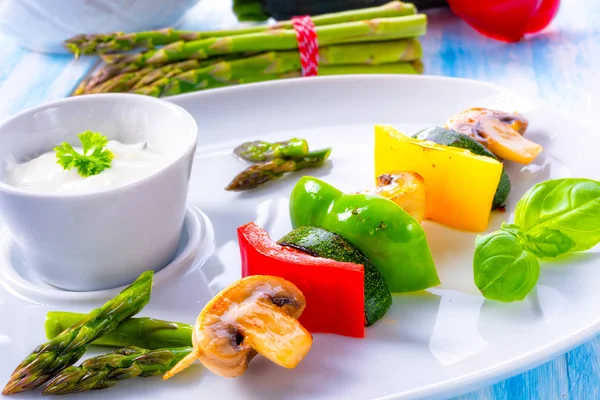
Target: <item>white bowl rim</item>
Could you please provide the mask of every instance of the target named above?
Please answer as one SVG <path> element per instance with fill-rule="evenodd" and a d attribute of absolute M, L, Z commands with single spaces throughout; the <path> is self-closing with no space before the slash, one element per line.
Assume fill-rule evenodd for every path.
<path fill-rule="evenodd" d="M 130 98 L 157 104 L 163 107 L 168 108 L 186 118 L 193 128 L 192 137 L 188 144 L 182 148 L 180 156 L 174 158 L 157 170 L 141 178 L 117 187 L 88 192 L 63 193 L 49 192 L 40 192 L 23 189 L 8 184 L 0 179 L 0 190 L 13 195 L 18 196 L 32 198 L 45 198 L 60 199 L 83 198 L 97 196 L 112 195 L 119 192 L 132 189 L 159 175 L 164 171 L 185 158 L 189 153 L 194 154 L 197 142 L 198 132 L 198 128 L 195 120 L 184 108 L 170 102 L 153 97 L 139 94 L 125 93 L 104 93 L 69 97 L 45 103 L 19 112 L 0 122 L 0 133 L 5 125 L 28 114 L 35 113 L 54 106 L 74 102 L 94 101 L 94 99 L 103 98 L 113 98 L 116 102 L 120 98 Z"/>
<path fill-rule="evenodd" d="M 13 243 L 11 233 L 6 229 L 0 228 L 0 286 L 4 286 L 6 290 L 28 301 L 43 304 L 54 301 L 82 302 L 93 301 L 107 301 L 115 296 L 130 284 L 107 289 L 88 291 L 71 291 L 53 287 L 47 288 L 38 286 L 19 274 L 10 260 Z M 187 204 L 182 232 L 186 228 L 188 237 L 183 248 L 161 269 L 154 273 L 152 286 L 156 287 L 170 283 L 202 267 L 214 250 L 214 228 L 208 216 L 195 206 Z"/>

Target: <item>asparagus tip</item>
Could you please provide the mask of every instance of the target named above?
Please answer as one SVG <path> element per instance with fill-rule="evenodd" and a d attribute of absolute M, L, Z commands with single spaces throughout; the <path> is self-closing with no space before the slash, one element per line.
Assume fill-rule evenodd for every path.
<path fill-rule="evenodd" d="M 28 390 L 28 388 L 23 383 L 21 379 L 16 379 L 15 374 L 13 374 L 9 381 L 4 388 L 2 392 L 3 395 L 10 395 L 19 393 Z"/>

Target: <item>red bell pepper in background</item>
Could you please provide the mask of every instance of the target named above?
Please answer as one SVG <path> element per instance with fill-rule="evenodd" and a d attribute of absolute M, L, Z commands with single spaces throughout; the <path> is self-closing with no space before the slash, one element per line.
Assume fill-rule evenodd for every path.
<path fill-rule="evenodd" d="M 454 13 L 465 21 L 480 33 L 495 39 L 508 42 L 515 42 L 521 40 L 525 34 L 538 32 L 545 28 L 554 18 L 559 8 L 560 0 L 449 0 L 449 4 Z"/>
<path fill-rule="evenodd" d="M 272 241 L 265 230 L 253 223 L 238 227 L 238 238 L 242 263 L 242 276 L 259 275 L 279 276 L 295 284 L 304 293 L 306 300 L 306 308 L 298 321 L 309 331 L 315 333 L 331 333 L 354 337 L 363 338 L 365 329 L 364 298 L 364 266 L 356 264 L 315 257 L 298 250 L 280 245 Z"/>

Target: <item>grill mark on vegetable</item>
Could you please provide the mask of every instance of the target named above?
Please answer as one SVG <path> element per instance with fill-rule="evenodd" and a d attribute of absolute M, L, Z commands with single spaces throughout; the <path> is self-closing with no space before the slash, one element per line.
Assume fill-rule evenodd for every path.
<path fill-rule="evenodd" d="M 278 306 L 278 307 L 282 307 L 286 305 L 291 305 L 297 307 L 298 307 L 298 305 L 295 299 L 290 298 L 286 297 L 276 297 L 278 298 L 273 298 L 271 299 L 272 303 Z"/>
<path fill-rule="evenodd" d="M 379 182 L 386 186 L 392 184 L 393 180 L 393 179 L 392 175 L 388 174 L 383 174 L 385 175 L 381 175 L 377 178 L 379 181 Z"/>
<path fill-rule="evenodd" d="M 233 337 L 235 341 L 235 346 L 238 347 L 241 345 L 244 339 L 244 336 L 238 331 L 237 330 L 233 336 Z"/>
<path fill-rule="evenodd" d="M 377 228 L 376 227 L 376 231 L 383 230 L 387 229 L 387 223 L 386 225 L 384 221 L 381 221 L 381 222 Z"/>

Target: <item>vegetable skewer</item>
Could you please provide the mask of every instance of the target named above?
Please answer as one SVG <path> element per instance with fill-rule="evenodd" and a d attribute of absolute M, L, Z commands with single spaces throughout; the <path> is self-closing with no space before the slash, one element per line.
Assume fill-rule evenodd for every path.
<path fill-rule="evenodd" d="M 2 393 L 6 395 L 34 389 L 44 384 L 60 371 L 78 361 L 83 355 L 91 342 L 116 328 L 121 321 L 139 312 L 149 302 L 152 286 L 153 272 L 149 271 L 144 273 L 134 282 L 113 299 L 102 306 L 86 315 L 80 322 L 72 326 L 50 341 L 39 346 L 16 368 Z"/>
<path fill-rule="evenodd" d="M 192 352 L 192 348 L 188 347 L 172 349 L 149 350 L 136 347 L 129 347 L 116 350 L 110 353 L 85 360 L 79 367 L 72 366 L 65 369 L 52 379 L 44 390 L 42 395 L 60 395 L 107 388 L 116 385 L 119 381 L 136 377 L 147 377 L 161 375 L 167 372 L 181 360 Z"/>
<path fill-rule="evenodd" d="M 164 45 L 181 41 L 187 41 L 218 37 L 263 32 L 278 29 L 292 29 L 292 21 L 282 21 L 273 25 L 267 26 L 258 26 L 241 29 L 202 32 L 184 31 L 179 31 L 171 29 L 133 33 L 125 33 L 119 32 L 104 34 L 78 35 L 66 41 L 65 46 L 76 55 L 92 55 L 116 52 L 124 52 L 139 48 L 152 48 L 158 45 Z M 382 6 L 316 16 L 312 17 L 315 26 L 320 26 L 338 24 L 348 22 L 380 18 L 396 17 L 417 14 L 414 4 L 397 1 L 393 1 Z"/>

